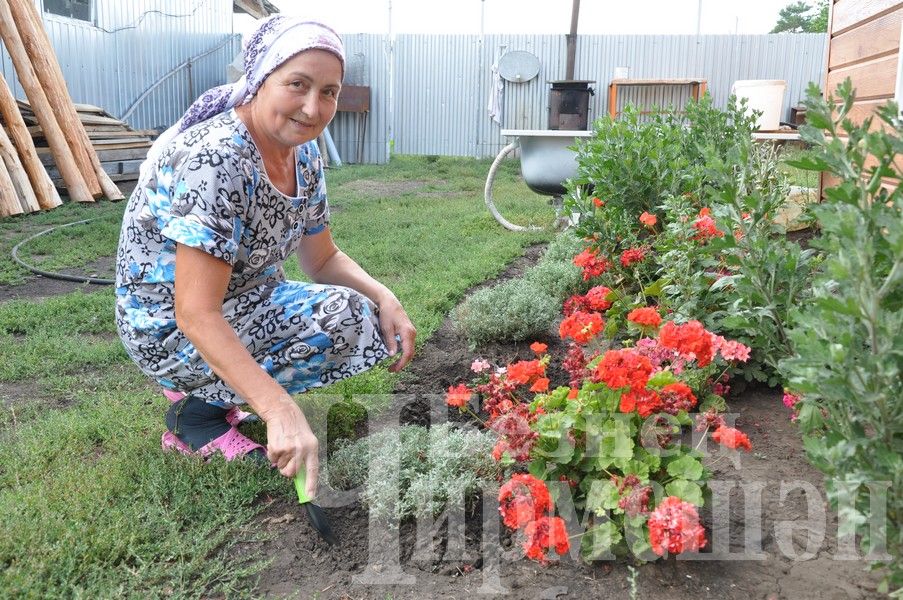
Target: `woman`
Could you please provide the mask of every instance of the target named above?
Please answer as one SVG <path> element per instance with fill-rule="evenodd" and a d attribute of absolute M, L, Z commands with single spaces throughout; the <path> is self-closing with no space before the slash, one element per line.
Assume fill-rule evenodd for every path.
<path fill-rule="evenodd" d="M 402 354 L 388 370 L 398 372 L 411 360 L 416 332 L 397 298 L 336 247 L 331 236 L 322 165 L 315 141 L 335 114 L 344 72 L 344 51 L 337 33 L 320 23 L 277 16 L 264 21 L 245 43 L 245 76 L 235 84 L 209 90 L 153 146 L 125 213 L 117 258 L 117 325 L 125 347 L 140 368 L 163 386 L 172 404 L 167 414 L 162 447 L 205 456 L 220 451 L 229 459 L 248 454 L 264 456 L 264 448 L 239 433 L 235 425 L 250 416 L 236 408 L 247 403 L 267 425 L 266 457 L 285 477 L 293 477 L 302 465 L 307 470 L 308 496 L 315 497 L 318 466 L 318 442 L 292 395 L 363 372 L 387 356 Z M 302 269 L 314 283 L 286 282 L 281 263 L 296 250 Z"/>

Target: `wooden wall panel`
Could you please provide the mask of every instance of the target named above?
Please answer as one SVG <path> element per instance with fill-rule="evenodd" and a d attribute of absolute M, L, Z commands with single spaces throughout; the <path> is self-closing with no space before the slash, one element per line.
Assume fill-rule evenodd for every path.
<path fill-rule="evenodd" d="M 867 21 L 877 18 L 888 12 L 895 10 L 900 4 L 899 0 L 837 0 L 833 6 L 834 13 L 831 31 L 833 35 L 838 35 L 854 27 L 863 25 Z"/>
<path fill-rule="evenodd" d="M 847 67 L 829 70 L 827 81 L 827 91 L 833 93 L 837 85 L 848 77 L 852 80 L 857 100 L 884 99 L 893 98 L 895 89 L 898 57 L 894 55 L 873 59 Z"/>
<path fill-rule="evenodd" d="M 901 23 L 903 19 L 903 5 L 895 10 L 863 25 L 850 30 L 833 38 L 830 43 L 829 64 L 834 68 L 839 68 L 870 59 L 896 54 L 899 50 L 899 41 Z"/>

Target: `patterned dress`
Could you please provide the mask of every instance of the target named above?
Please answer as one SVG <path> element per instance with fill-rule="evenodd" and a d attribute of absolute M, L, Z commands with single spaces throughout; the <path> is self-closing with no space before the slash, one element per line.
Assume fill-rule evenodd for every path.
<path fill-rule="evenodd" d="M 117 328 L 126 350 L 141 369 L 167 389 L 188 393 L 224 408 L 244 403 L 212 370 L 176 325 L 173 299 L 176 243 L 197 248 L 232 265 L 232 274 L 224 300 L 223 315 L 259 365 L 292 394 L 338 381 L 369 369 L 389 354 L 380 335 L 376 305 L 357 291 L 344 287 L 286 281 L 282 265 L 296 248 L 302 237 L 324 231 L 329 219 L 321 157 L 314 142 L 297 147 L 297 197 L 285 196 L 268 179 L 259 153 L 247 129 L 233 109 L 187 129 L 166 148 L 153 168 L 148 169 L 130 198 L 123 220 L 117 256 Z"/>

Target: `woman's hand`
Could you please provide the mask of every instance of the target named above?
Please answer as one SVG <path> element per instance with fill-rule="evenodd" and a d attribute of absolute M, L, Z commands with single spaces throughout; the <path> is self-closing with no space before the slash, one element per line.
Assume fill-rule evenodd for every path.
<path fill-rule="evenodd" d="M 416 334 L 416 330 L 402 306 L 395 296 L 390 294 L 378 302 L 380 327 L 387 347 L 391 356 L 395 356 L 401 350 L 401 357 L 387 369 L 391 372 L 398 372 L 406 366 L 413 357 Z M 399 341 L 396 337 L 400 339 L 400 349 Z"/>
<path fill-rule="evenodd" d="M 260 417 L 267 423 L 267 457 L 285 477 L 293 478 L 302 466 L 306 471 L 306 493 L 311 499 L 316 496 L 319 466 L 318 452 L 319 444 L 300 408 L 287 393 L 273 407 L 261 413 Z"/>

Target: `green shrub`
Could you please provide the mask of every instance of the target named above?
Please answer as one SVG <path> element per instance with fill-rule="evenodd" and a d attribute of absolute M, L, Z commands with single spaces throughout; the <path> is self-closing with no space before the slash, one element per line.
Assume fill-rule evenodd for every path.
<path fill-rule="evenodd" d="M 828 497 L 840 516 L 842 535 L 856 531 L 865 552 L 885 546 L 889 557 L 877 561 L 890 567 L 884 588 L 903 589 L 903 426 L 903 208 L 903 176 L 895 161 L 903 147 L 903 128 L 896 103 L 890 102 L 877 113 L 885 128 L 871 131 L 872 117 L 855 126 L 846 116 L 854 104 L 849 78 L 836 89 L 842 101 L 838 106 L 832 97 L 826 102 L 815 85 L 810 83 L 807 111 L 808 126 L 802 129 L 803 139 L 814 146 L 812 153 L 790 165 L 805 169 L 830 172 L 842 182 L 825 190 L 825 200 L 814 208 L 823 235 L 811 243 L 825 252 L 825 262 L 813 286 L 814 299 L 797 310 L 789 334 L 797 354 L 780 365 L 792 391 L 803 395 L 796 408 L 808 458 L 825 474 Z M 871 511 L 883 505 L 886 499 L 886 517 Z M 883 180 L 890 183 L 890 190 L 882 186 Z M 842 129 L 847 139 L 838 136 Z"/>
<path fill-rule="evenodd" d="M 556 261 L 544 261 L 529 269 L 524 276 L 524 280 L 529 284 L 534 285 L 560 303 L 573 294 L 580 293 L 584 285 L 581 269 L 575 266 L 572 262 Z"/>
<path fill-rule="evenodd" d="M 497 437 L 494 433 L 463 429 L 450 423 L 442 423 L 428 429 L 413 425 L 379 432 L 351 443 L 345 442 L 334 452 L 324 472 L 327 481 L 337 489 L 363 488 L 361 499 L 374 516 L 384 519 L 404 519 L 411 516 L 440 514 L 449 502 L 457 503 L 474 497 L 483 483 L 497 480 L 501 472 L 500 465 L 491 456 Z M 378 474 L 391 472 L 392 466 L 389 461 L 398 461 L 399 467 L 397 483 L 390 478 L 368 476 L 372 472 Z"/>
<path fill-rule="evenodd" d="M 521 279 L 515 279 L 490 287 L 477 290 L 453 311 L 453 321 L 471 343 L 477 345 L 490 341 L 522 341 L 545 333 L 554 323 L 559 316 L 559 304 L 553 296 L 534 283 Z"/>

